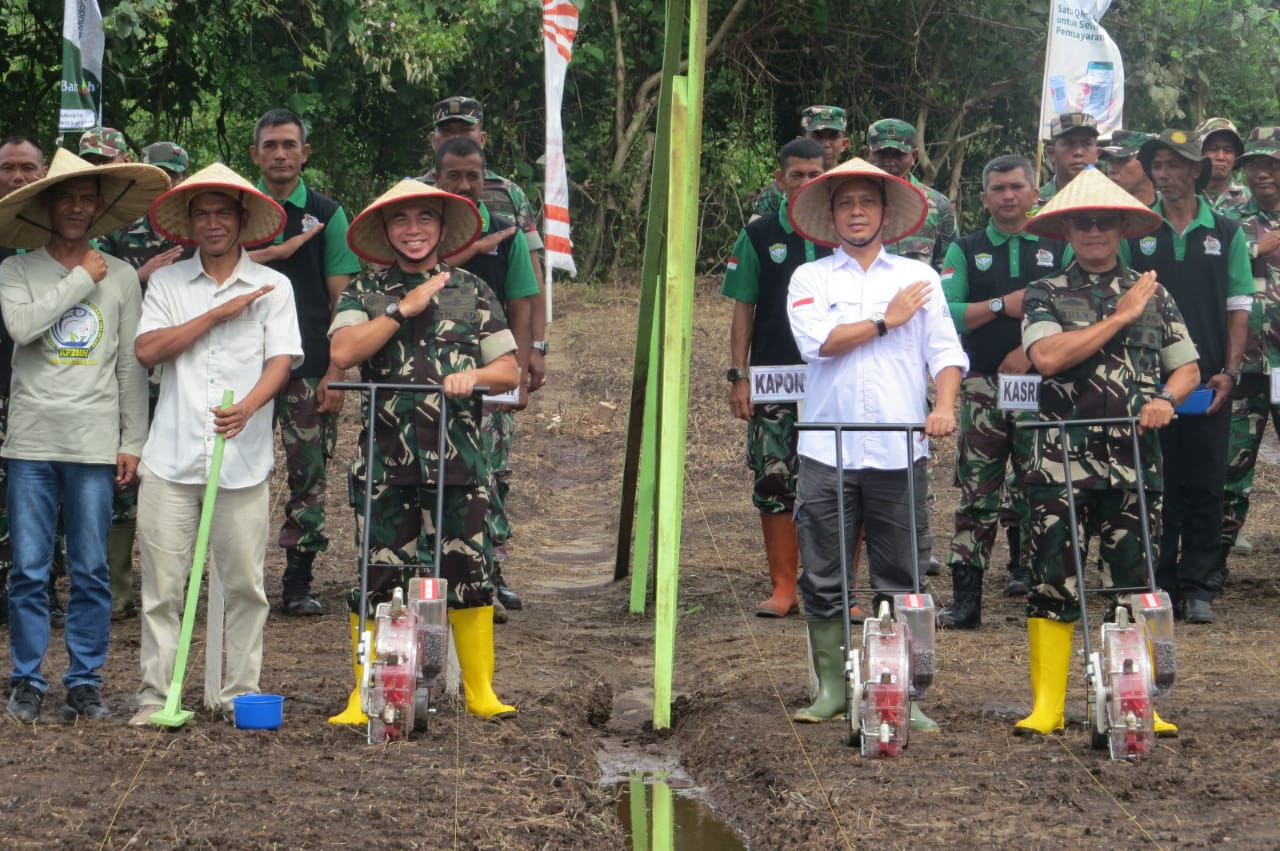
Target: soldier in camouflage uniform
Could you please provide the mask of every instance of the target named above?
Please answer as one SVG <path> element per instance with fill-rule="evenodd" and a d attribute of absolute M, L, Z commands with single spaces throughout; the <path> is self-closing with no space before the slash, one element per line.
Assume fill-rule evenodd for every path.
<path fill-rule="evenodd" d="M 911 173 L 919 157 L 916 132 L 912 125 L 899 119 L 886 118 L 875 122 L 868 128 L 864 156 L 871 163 L 894 176 L 910 182 L 924 193 L 928 202 L 928 210 L 924 223 L 916 232 L 898 242 L 885 246 L 892 253 L 926 262 L 940 272 L 948 249 L 956 237 L 956 223 L 954 207 L 947 196 L 923 184 Z"/>
<path fill-rule="evenodd" d="M 755 219 L 739 234 L 729 260 L 721 293 L 735 300 L 730 336 L 731 367 L 728 371 L 730 414 L 747 422 L 747 460 L 754 477 L 752 500 L 760 515 L 772 589 L 771 597 L 756 606 L 757 616 L 782 617 L 798 610 L 797 585 L 799 558 L 794 511 L 797 468 L 796 403 L 751 404 L 748 366 L 791 366 L 803 364 L 786 317 L 786 293 L 793 271 L 802 264 L 831 254 L 831 248 L 810 242 L 794 231 L 784 204 L 778 210 Z M 810 139 L 796 139 L 781 148 L 779 175 L 787 195 L 824 172 L 822 146 Z"/>
<path fill-rule="evenodd" d="M 1160 444 L 1155 431 L 1172 422 L 1175 408 L 1199 382 L 1197 351 L 1172 295 L 1157 283 L 1154 270 L 1140 275 L 1119 262 L 1120 239 L 1144 235 L 1162 224 L 1160 216 L 1110 182 L 1094 168 L 1082 172 L 1026 225 L 1040 237 L 1068 239 L 1076 258 L 1063 272 L 1031 284 L 1025 293 L 1022 341 L 1029 358 L 1042 375 L 1040 415 L 1050 421 L 1134 416 L 1141 426 L 1142 486 L 1146 492 L 1147 520 L 1154 531 L 1159 521 L 1155 501 L 1163 486 Z M 1027 608 L 1031 674 L 1035 703 L 1032 714 L 1016 723 L 1015 734 L 1048 734 L 1061 730 L 1074 631 L 1080 608 L 1065 487 L 1073 489 L 1081 527 L 1076 540 L 1086 549 L 1090 531 L 1098 534 L 1103 586 L 1121 588 L 1144 587 L 1138 470 L 1133 448 L 1131 426 L 1069 427 L 1071 479 L 1067 481 L 1063 447 L 1056 430 L 1038 429 L 1026 482 L 1031 508 L 1033 586 Z M 1177 729 L 1156 717 L 1156 733 L 1169 735 Z M 1112 605 L 1125 603 L 1123 594 Z"/>
<path fill-rule="evenodd" d="M 848 148 L 850 141 L 846 133 L 846 114 L 844 109 L 834 106 L 816 105 L 804 108 L 801 118 L 801 133 L 796 139 L 806 138 L 817 142 L 823 149 L 823 172 L 839 164 L 841 154 Z M 759 193 L 754 209 L 752 219 L 778 212 L 785 202 L 786 194 L 782 172 L 777 170 L 773 181 Z"/>
<path fill-rule="evenodd" d="M 448 582 L 449 611 L 469 712 L 487 718 L 511 716 L 516 709 L 498 700 L 491 685 L 494 666 L 492 552 L 486 529 L 488 460 L 479 436 L 480 400 L 472 391 L 481 384 L 498 393 L 514 389 L 520 381 L 515 342 L 492 290 L 480 278 L 439 261 L 474 240 L 480 225 L 479 213 L 468 200 L 408 179 L 382 195 L 356 218 L 349 231 L 350 246 L 366 260 L 391 267 L 355 278 L 339 301 L 331 330 L 331 356 L 343 369 L 359 365 L 364 381 L 443 385 L 448 406 L 447 449 L 443 482 L 438 479 L 436 448 L 442 398 L 438 393 L 385 395 L 379 403 L 374 426 L 375 457 L 364 456 L 365 438 L 351 472 L 351 491 L 356 510 L 356 538 L 360 541 L 365 523 L 370 523 L 370 562 L 401 567 L 370 567 L 369 584 L 373 600 L 385 599 L 391 589 L 419 572 L 437 569 Z M 373 480 L 373 498 L 368 518 L 362 513 L 365 475 Z M 443 528 L 435 527 L 436 489 L 444 488 Z M 432 565 L 433 539 L 441 537 L 442 564 Z"/>
<path fill-rule="evenodd" d="M 480 197 L 489 212 L 514 223 L 524 234 L 539 292 L 529 303 L 532 309 L 530 323 L 531 342 L 523 380 L 529 393 L 538 390 L 546 380 L 545 357 L 549 349 L 545 334 L 546 318 L 546 302 L 544 296 L 542 251 L 544 246 L 537 229 L 536 217 L 524 191 L 514 182 L 486 169 Z M 461 136 L 471 139 L 483 149 L 487 141 L 487 134 L 484 129 L 484 107 L 478 100 L 465 96 L 452 96 L 438 102 L 433 107 L 434 125 L 429 138 L 434 152 L 448 139 Z M 507 585 L 500 562 L 494 567 L 499 621 L 506 621 L 502 609 L 522 609 L 522 599 Z M 435 184 L 436 171 L 434 167 L 419 179 L 429 184 Z M 483 250 L 488 251 L 497 246 L 496 233 L 490 233 Z"/>
<path fill-rule="evenodd" d="M 962 237 L 949 247 L 941 280 L 950 312 L 971 363 L 960 390 L 960 432 L 957 442 L 955 480 L 962 493 L 948 560 L 953 576 L 954 603 L 939 614 L 938 624 L 945 628 L 975 629 L 981 624 L 982 585 L 999 523 L 1006 527 L 1010 552 L 1008 595 L 1026 594 L 1030 587 L 1021 548 L 1029 515 L 1022 480 L 1029 461 L 1031 434 L 1015 425 L 1028 414 L 998 409 L 1000 376 L 1027 374 L 1033 370 L 1021 347 L 1020 330 L 1026 284 L 1058 268 L 1063 259 L 1064 244 L 1025 232 L 1027 215 L 1037 200 L 1032 163 L 1021 156 L 1000 156 L 984 166 L 982 202 L 992 218 L 986 229 Z M 1007 507 L 1001 505 L 1008 470 Z"/>
<path fill-rule="evenodd" d="M 113 501 L 112 523 L 107 546 L 111 581 L 113 620 L 129 619 L 137 614 L 136 596 L 134 591 L 132 565 L 137 511 L 137 482 L 131 486 L 117 491 Z M 192 257 L 195 249 L 168 240 L 156 232 L 148 216 L 144 216 L 136 222 L 99 240 L 101 250 L 129 263 L 137 272 L 144 295 L 152 273 L 177 261 Z M 188 153 L 174 142 L 162 141 L 148 146 L 143 150 L 142 163 L 161 168 L 170 178 L 171 186 L 178 186 L 187 176 L 189 161 Z M 160 375 L 156 370 L 149 370 L 149 416 L 153 415 L 159 395 Z"/>
<path fill-rule="evenodd" d="M 1228 461 L 1224 498 L 1223 550 L 1222 555 L 1224 571 L 1227 553 L 1244 541 L 1241 532 L 1247 516 L 1256 460 L 1268 419 L 1280 430 L 1280 407 L 1271 398 L 1271 373 L 1280 367 L 1280 127 L 1256 127 L 1250 134 L 1240 161 L 1252 197 L 1226 213 L 1240 220 L 1251 258 L 1255 291 L 1241 373 L 1241 384 L 1233 394 L 1231 431 L 1228 446 Z"/>
<path fill-rule="evenodd" d="M 121 131 L 108 127 L 100 126 L 85 130 L 80 137 L 78 145 L 79 157 L 95 165 L 132 162 L 124 135 Z"/>
<path fill-rule="evenodd" d="M 1098 166 L 1118 186 L 1149 207 L 1153 206 L 1157 199 L 1154 187 L 1136 155 L 1144 143 L 1155 138 L 1153 134 L 1130 130 L 1116 130 L 1111 135 L 1110 141 L 1098 151 Z"/>
<path fill-rule="evenodd" d="M 1250 193 L 1248 188 L 1232 179 L 1235 171 L 1240 165 L 1237 160 L 1244 154 L 1244 143 L 1236 127 L 1229 119 L 1218 117 L 1205 119 L 1193 132 L 1200 141 L 1202 154 L 1212 162 L 1212 172 L 1207 186 L 1202 191 L 1213 210 L 1225 212 L 1248 201 Z"/>
<path fill-rule="evenodd" d="M 1051 142 L 1045 149 L 1054 170 L 1054 177 L 1040 188 L 1038 204 L 1044 205 L 1088 166 L 1096 165 L 1099 155 L 1097 121 L 1091 114 L 1082 113 L 1064 113 L 1054 117 L 1050 123 Z"/>

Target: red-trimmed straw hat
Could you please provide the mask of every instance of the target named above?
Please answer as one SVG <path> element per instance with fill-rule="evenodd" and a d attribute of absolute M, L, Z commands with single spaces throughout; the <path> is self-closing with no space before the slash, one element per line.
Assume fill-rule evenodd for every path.
<path fill-rule="evenodd" d="M 1060 240 L 1065 240 L 1065 219 L 1071 215 L 1083 213 L 1117 213 L 1122 215 L 1121 238 L 1129 238 L 1149 234 L 1161 225 L 1163 218 L 1113 182 L 1094 167 L 1089 166 L 1075 177 L 1033 216 L 1026 224 L 1026 231 L 1037 236 Z"/>
<path fill-rule="evenodd" d="M 196 173 L 157 199 L 150 209 L 151 221 L 156 230 L 166 238 L 188 245 L 196 245 L 191 226 L 189 212 L 190 203 L 197 195 L 209 192 L 216 192 L 237 200 L 249 214 L 240 232 L 240 243 L 246 246 L 257 245 L 274 239 L 283 229 L 287 220 L 287 214 L 281 205 L 256 188 L 252 183 L 221 163 L 213 163 Z"/>
<path fill-rule="evenodd" d="M 105 201 L 104 210 L 88 229 L 87 236 L 91 238 L 110 233 L 141 218 L 156 197 L 169 188 L 170 182 L 164 171 L 154 166 L 131 163 L 95 165 L 60 147 L 55 153 L 46 176 L 13 191 L 0 201 L 0 245 L 30 250 L 45 246 L 53 233 L 47 210 L 38 197 L 45 191 L 62 182 L 87 177 L 98 177 L 101 194 Z"/>
<path fill-rule="evenodd" d="M 818 244 L 831 247 L 839 245 L 841 240 L 835 229 L 831 209 L 832 199 L 837 189 L 848 180 L 862 178 L 881 182 L 884 187 L 888 211 L 879 234 L 882 244 L 891 244 L 908 236 L 920 228 L 926 218 L 928 206 L 925 194 L 907 181 L 896 177 L 862 159 L 856 157 L 827 171 L 802 186 L 788 202 L 789 221 L 803 237 Z"/>
<path fill-rule="evenodd" d="M 445 258 L 467 247 L 479 236 L 482 224 L 478 209 L 469 199 L 449 193 L 414 179 L 405 179 L 395 185 L 370 204 L 351 222 L 347 235 L 348 244 L 356 254 L 371 262 L 386 265 L 395 264 L 397 257 L 385 236 L 385 214 L 400 205 L 412 202 L 420 203 L 434 199 L 443 205 L 444 232 L 437 250 L 437 257 Z"/>

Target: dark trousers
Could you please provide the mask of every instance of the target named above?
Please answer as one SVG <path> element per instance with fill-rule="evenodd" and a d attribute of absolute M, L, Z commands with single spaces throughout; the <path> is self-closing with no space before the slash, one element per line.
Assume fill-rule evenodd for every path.
<path fill-rule="evenodd" d="M 1222 579 L 1219 569 L 1224 487 L 1231 413 L 1228 405 L 1213 415 L 1180 417 L 1158 432 L 1165 468 L 1165 486 L 1157 579 L 1158 585 L 1176 599 L 1212 600 L 1220 593 Z"/>
<path fill-rule="evenodd" d="M 922 576 L 929 559 L 928 537 L 919 533 L 914 541 L 910 535 L 906 470 L 847 469 L 838 477 L 836 469 L 801 456 L 796 501 L 796 520 L 803 571 L 797 584 L 807 613 L 814 618 L 830 618 L 841 614 L 843 601 L 841 584 L 849 582 L 841 569 L 839 542 L 839 516 L 837 508 L 837 487 L 844 488 L 847 564 L 852 565 L 859 529 L 865 529 L 871 587 L 882 594 L 914 591 L 914 575 Z M 913 467 L 916 524 L 921 533 L 928 529 L 926 460 L 921 458 Z M 911 561 L 917 559 L 914 574 Z"/>

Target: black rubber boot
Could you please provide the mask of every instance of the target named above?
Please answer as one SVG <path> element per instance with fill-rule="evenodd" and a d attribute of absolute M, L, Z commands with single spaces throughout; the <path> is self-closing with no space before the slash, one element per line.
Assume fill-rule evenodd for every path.
<path fill-rule="evenodd" d="M 522 601 L 516 592 L 508 586 L 503 576 L 503 561 L 494 561 L 493 582 L 495 589 L 496 598 L 506 610 L 513 610 L 518 611 L 523 609 Z"/>
<path fill-rule="evenodd" d="M 1004 594 L 1011 597 L 1024 596 L 1030 591 L 1030 579 L 1029 570 L 1023 561 L 1020 543 L 1020 528 L 1016 526 L 1010 526 L 1005 528 L 1010 556 L 1008 568 L 1009 578 Z"/>
<path fill-rule="evenodd" d="M 324 606 L 311 594 L 312 569 L 316 553 L 290 549 L 286 553 L 286 566 L 283 577 L 282 611 L 287 615 L 302 616 L 315 616 L 324 614 Z"/>
<path fill-rule="evenodd" d="M 951 568 L 954 595 L 952 605 L 939 613 L 937 620 L 939 627 L 945 629 L 977 629 L 981 624 L 981 604 L 983 571 L 963 563 L 952 563 Z"/>

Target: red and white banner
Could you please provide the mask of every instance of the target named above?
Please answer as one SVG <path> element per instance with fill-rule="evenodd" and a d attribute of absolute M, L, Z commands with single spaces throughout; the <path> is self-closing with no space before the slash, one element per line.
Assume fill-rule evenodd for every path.
<path fill-rule="evenodd" d="M 565 159 L 561 112 L 567 68 L 571 60 L 573 43 L 578 29 L 578 9 L 568 0 L 543 0 L 543 23 L 545 58 L 546 120 L 544 218 L 547 273 L 546 280 L 549 297 L 552 270 L 558 268 L 576 275 L 570 231 L 569 190 Z"/>

